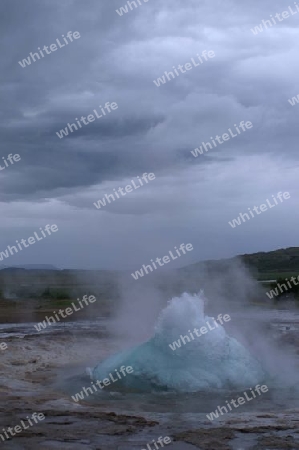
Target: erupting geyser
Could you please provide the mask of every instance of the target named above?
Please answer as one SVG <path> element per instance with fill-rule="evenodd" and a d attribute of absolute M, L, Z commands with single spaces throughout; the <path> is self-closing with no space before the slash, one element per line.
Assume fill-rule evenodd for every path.
<path fill-rule="evenodd" d="M 219 323 L 216 328 L 214 319 L 204 315 L 204 302 L 201 294 L 192 296 L 186 293 L 179 297 L 173 298 L 161 313 L 157 321 L 154 336 L 145 343 L 110 357 L 101 363 L 89 372 L 93 380 L 100 380 L 109 377 L 109 373 L 114 373 L 115 369 L 123 365 L 133 367 L 134 372 L 113 384 L 113 389 L 136 391 L 171 390 L 182 392 L 192 392 L 210 389 L 228 388 L 233 389 L 246 388 L 261 382 L 265 379 L 265 374 L 258 361 L 234 338 L 227 335 L 224 328 Z M 198 337 L 194 334 L 194 338 L 179 347 L 172 349 L 170 344 L 178 342 L 181 336 L 190 335 L 189 331 L 206 327 L 208 321 L 214 327 Z"/>

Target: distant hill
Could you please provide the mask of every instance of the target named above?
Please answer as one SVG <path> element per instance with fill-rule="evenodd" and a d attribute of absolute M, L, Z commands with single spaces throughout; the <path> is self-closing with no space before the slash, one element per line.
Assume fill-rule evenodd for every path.
<path fill-rule="evenodd" d="M 202 272 L 215 275 L 227 272 L 231 266 L 230 262 L 237 263 L 238 260 L 242 261 L 249 269 L 254 277 L 258 279 L 274 279 L 291 274 L 299 274 L 299 247 L 292 247 L 268 252 L 261 252 L 250 254 L 244 254 L 228 259 L 201 261 L 169 272 L 185 277 L 195 278 Z M 28 280 L 34 280 L 37 276 L 42 276 L 45 282 L 51 279 L 51 284 L 55 284 L 54 279 L 59 285 L 72 284 L 79 278 L 92 284 L 113 285 L 121 275 L 128 275 L 129 280 L 131 271 L 87 270 L 77 270 L 59 269 L 52 265 L 46 264 L 28 264 L 16 266 L 8 267 L 4 265 L 0 266 L 0 285 L 4 275 L 13 276 L 19 273 L 20 281 L 24 283 Z M 165 271 L 156 271 L 159 277 L 164 278 Z"/>
<path fill-rule="evenodd" d="M 8 266 L 2 265 L 0 266 L 0 270 L 6 270 L 6 271 L 18 269 L 29 270 L 59 270 L 59 269 L 52 265 L 46 264 L 27 264 L 25 265 Z"/>
<path fill-rule="evenodd" d="M 244 263 L 250 267 L 254 267 L 260 274 L 264 273 L 273 272 L 299 272 L 299 247 L 290 247 L 290 248 L 275 250 L 277 251 L 266 252 L 262 252 L 251 254 L 246 254 L 240 256 Z"/>
<path fill-rule="evenodd" d="M 230 262 L 242 261 L 249 269 L 252 272 L 253 276 L 261 280 L 266 279 L 276 278 L 283 275 L 288 276 L 288 274 L 299 274 L 299 247 L 289 247 L 291 248 L 281 249 L 273 251 L 239 255 L 230 259 L 212 260 L 200 262 L 187 266 L 179 270 L 188 274 L 193 274 L 197 273 L 204 268 L 214 273 L 226 271 Z"/>
<path fill-rule="evenodd" d="M 267 281 L 288 278 L 299 274 L 299 246 L 274 251 L 240 255 L 229 259 L 202 261 L 179 269 L 157 271 L 143 278 L 140 282 L 151 288 L 160 290 L 166 298 L 170 298 L 185 291 L 194 292 L 204 289 L 207 298 L 213 298 L 218 293 L 217 289 L 221 289 L 221 296 L 228 298 L 240 298 L 240 292 L 247 292 L 252 301 L 256 301 L 256 283 L 248 277 L 242 277 L 242 270 L 236 272 L 240 262 L 248 268 L 254 278 L 261 281 Z M 12 267 L 4 267 L 0 271 L 0 299 L 35 299 L 40 302 L 47 301 L 59 301 L 63 299 L 74 299 L 89 293 L 95 295 L 103 305 L 107 305 L 119 300 L 123 294 L 123 286 L 131 290 L 130 281 L 133 286 L 138 286 L 131 276 L 131 271 L 85 270 L 61 270 L 52 265 L 43 264 L 27 265 Z M 262 283 L 265 288 L 266 283 Z"/>

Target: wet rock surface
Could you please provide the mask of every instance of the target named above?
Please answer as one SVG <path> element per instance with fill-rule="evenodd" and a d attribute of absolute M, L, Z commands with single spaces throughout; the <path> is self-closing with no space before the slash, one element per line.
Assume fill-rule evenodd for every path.
<path fill-rule="evenodd" d="M 74 402 L 69 394 L 61 388 L 61 378 L 65 378 L 67 384 L 72 374 L 72 366 L 85 368 L 91 361 L 98 362 L 99 348 L 102 357 L 115 351 L 115 344 L 107 339 L 94 339 L 94 336 L 68 332 L 64 334 L 47 336 L 42 334 L 20 338 L 10 338 L 6 340 L 8 347 L 1 355 L 0 364 L 0 430 L 18 425 L 35 412 L 44 414 L 46 418 L 3 442 L 0 437 L 0 444 L 4 449 L 47 450 L 63 449 L 78 450 L 111 450 L 148 449 L 147 445 L 162 436 L 170 436 L 172 443 L 164 447 L 175 450 L 234 450 L 299 449 L 299 410 L 294 409 L 278 412 L 278 408 L 265 412 L 243 412 L 226 414 L 213 422 L 208 421 L 204 413 L 198 414 L 195 421 L 177 411 L 174 404 L 173 411 L 156 413 L 137 410 L 126 412 L 126 406 L 113 410 L 110 403 L 103 400 L 90 402 L 84 401 Z"/>
<path fill-rule="evenodd" d="M 230 450 L 231 448 L 228 443 L 234 438 L 235 435 L 232 429 L 217 428 L 212 430 L 198 430 L 182 432 L 182 433 L 174 435 L 174 439 L 177 441 L 183 441 L 194 445 L 198 448 L 200 448 L 203 450 L 209 450 L 212 448 L 217 448 L 220 450 Z"/>

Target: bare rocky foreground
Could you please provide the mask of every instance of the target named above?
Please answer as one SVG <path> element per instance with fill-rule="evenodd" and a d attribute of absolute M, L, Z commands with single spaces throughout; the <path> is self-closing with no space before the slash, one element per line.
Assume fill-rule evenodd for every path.
<path fill-rule="evenodd" d="M 213 423 L 207 420 L 204 414 L 198 414 L 199 421 L 188 421 L 187 415 L 169 411 L 165 414 L 158 413 L 122 412 L 120 408 L 113 409 L 108 403 L 84 402 L 76 404 L 67 392 L 62 390 L 60 382 L 63 377 L 67 378 L 73 374 L 72 368 L 84 367 L 92 361 L 96 362 L 103 356 L 116 350 L 115 345 L 107 339 L 100 339 L 80 333 L 70 333 L 66 331 L 59 334 L 38 334 L 21 338 L 9 338 L 5 340 L 8 346 L 7 350 L 1 352 L 0 374 L 0 429 L 18 425 L 34 412 L 42 412 L 46 419 L 0 444 L 0 448 L 8 449 L 49 450 L 56 449 L 85 450 L 115 450 L 144 449 L 148 443 L 160 436 L 169 436 L 174 442 L 165 447 L 171 449 L 232 450 L 299 449 L 299 410 L 283 411 L 283 405 L 280 412 L 227 414 Z"/>

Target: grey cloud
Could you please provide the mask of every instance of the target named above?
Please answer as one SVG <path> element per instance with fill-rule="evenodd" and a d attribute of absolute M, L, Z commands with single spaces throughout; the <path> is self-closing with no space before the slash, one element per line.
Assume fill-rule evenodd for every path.
<path fill-rule="evenodd" d="M 34 208 L 52 199 L 55 205 L 50 217 L 59 216 L 61 206 L 69 216 L 73 207 L 78 214 L 75 221 L 84 223 L 84 217 L 101 222 L 102 234 L 98 238 L 108 253 L 109 247 L 105 241 L 113 222 L 114 240 L 109 258 L 111 266 L 119 259 L 126 263 L 118 247 L 122 244 L 116 233 L 127 233 L 129 242 L 133 245 L 134 236 L 144 243 L 144 253 L 148 255 L 152 246 L 156 252 L 164 237 L 168 245 L 185 234 L 200 242 L 201 251 L 196 258 L 208 257 L 214 235 L 220 256 L 232 252 L 244 253 L 247 247 L 275 246 L 283 242 L 274 235 L 270 215 L 262 219 L 273 234 L 265 240 L 253 223 L 249 241 L 245 241 L 245 226 L 233 235 L 225 227 L 232 216 L 261 198 L 287 187 L 287 179 L 295 192 L 293 172 L 298 165 L 297 137 L 299 105 L 291 107 L 287 100 L 297 94 L 297 26 L 299 14 L 255 36 L 249 31 L 264 19 L 287 8 L 277 1 L 248 2 L 209 0 L 151 0 L 122 17 L 114 11 L 125 4 L 125 0 L 98 1 L 91 0 L 87 3 L 77 0 L 32 0 L 28 2 L 3 0 L 0 7 L 0 45 L 2 68 L 0 81 L 1 109 L 1 157 L 17 153 L 21 154 L 22 161 L 0 172 L 1 184 L 0 202 L 9 212 L 19 201 Z M 154 186 L 111 206 L 105 213 L 92 210 L 92 203 L 102 196 L 106 188 L 122 186 L 128 179 L 144 172 L 154 172 L 160 181 Z M 189 152 L 212 136 L 223 133 L 240 120 L 250 120 L 255 125 L 253 129 L 197 159 Z M 105 101 L 118 102 L 119 109 L 60 140 L 55 133 L 78 117 L 89 114 Z M 179 64 L 183 64 L 205 49 L 215 51 L 215 58 L 158 88 L 152 81 Z M 70 30 L 80 32 L 81 38 L 23 69 L 17 63 L 41 46 L 50 44 Z M 24 209 L 18 223 L 21 227 L 32 219 L 29 206 L 28 215 Z M 288 227 L 282 212 L 277 218 L 283 230 Z M 295 218 L 289 210 L 290 229 L 295 229 Z M 143 229 L 143 220 L 148 220 L 154 231 Z M 195 231 L 201 226 L 206 227 L 200 238 Z M 65 233 L 65 249 L 72 247 Z M 95 239 L 97 227 L 93 224 L 91 233 Z M 78 232 L 76 240 L 87 239 Z M 91 259 L 95 265 L 98 257 L 94 253 Z"/>

